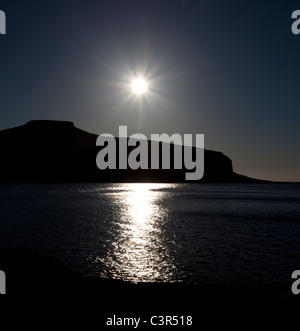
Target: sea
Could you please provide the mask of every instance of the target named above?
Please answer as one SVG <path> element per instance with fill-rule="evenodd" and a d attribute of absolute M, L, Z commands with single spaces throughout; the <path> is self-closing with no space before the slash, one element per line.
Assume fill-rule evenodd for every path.
<path fill-rule="evenodd" d="M 20 249 L 41 255 L 53 257 L 69 268 L 87 276 L 119 279 L 135 283 L 146 282 L 184 282 L 196 284 L 254 285 L 283 284 L 292 284 L 291 275 L 294 270 L 300 269 L 300 184 L 293 183 L 233 184 L 169 184 L 147 183 L 105 184 L 91 183 L 69 184 L 0 184 L 0 249 Z"/>

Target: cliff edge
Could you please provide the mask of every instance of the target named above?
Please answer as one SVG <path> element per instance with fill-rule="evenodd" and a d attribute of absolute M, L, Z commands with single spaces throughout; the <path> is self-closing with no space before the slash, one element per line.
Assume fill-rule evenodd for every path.
<path fill-rule="evenodd" d="M 168 170 L 162 169 L 133 170 L 129 169 L 123 170 L 99 170 L 96 165 L 96 156 L 101 148 L 96 146 L 97 135 L 86 132 L 75 127 L 72 122 L 60 121 L 39 120 L 37 121 L 29 121 L 26 125 L 0 131 L 1 162 L 0 167 L 0 182 L 185 182 L 186 169 L 172 169 Z M 252 183 L 261 181 L 237 174 L 233 171 L 232 160 L 223 153 L 204 149 L 204 175 L 202 179 L 196 182 L 220 182 L 230 183 L 245 182 Z M 171 165 L 172 163 L 172 149 L 175 145 L 171 144 Z"/>

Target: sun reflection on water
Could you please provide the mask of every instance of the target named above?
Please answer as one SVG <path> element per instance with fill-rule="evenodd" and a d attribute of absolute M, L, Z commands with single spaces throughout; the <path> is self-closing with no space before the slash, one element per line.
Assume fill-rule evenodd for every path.
<path fill-rule="evenodd" d="M 128 280 L 135 282 L 167 281 L 172 281 L 172 275 L 175 270 L 171 255 L 164 239 L 164 235 L 162 227 L 164 218 L 167 211 L 160 207 L 159 202 L 165 193 L 163 189 L 171 186 L 171 184 L 154 184 L 124 184 L 117 187 L 116 192 L 111 192 L 118 207 L 120 217 L 113 225 L 118 229 L 113 231 L 115 234 L 108 244 L 107 256 L 104 260 L 105 267 L 113 273 L 113 277 Z"/>

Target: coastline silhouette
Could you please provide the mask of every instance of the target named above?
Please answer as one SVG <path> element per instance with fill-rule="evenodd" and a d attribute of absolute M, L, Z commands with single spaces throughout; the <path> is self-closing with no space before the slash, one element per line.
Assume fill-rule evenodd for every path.
<path fill-rule="evenodd" d="M 72 122 L 43 120 L 35 120 L 21 126 L 0 131 L 1 152 L 2 156 L 0 182 L 121 182 L 159 182 L 180 183 L 185 182 L 185 168 L 181 169 L 141 169 L 133 170 L 129 169 L 99 170 L 96 165 L 96 156 L 100 149 L 96 144 L 97 135 L 89 133 L 75 127 Z M 266 182 L 234 173 L 231 159 L 222 153 L 204 149 L 204 177 L 198 181 L 190 181 L 188 182 L 223 183 L 251 183 Z M 171 157 L 171 165 L 174 164 L 174 147 L 172 143 L 170 147 Z M 128 153 L 134 148 L 129 146 Z M 117 145 L 120 143 L 117 137 Z"/>
<path fill-rule="evenodd" d="M 98 323 L 102 328 L 104 323 L 99 321 L 99 317 L 106 318 L 115 314 L 121 316 L 144 316 L 148 318 L 153 315 L 177 315 L 192 316 L 193 322 L 191 329 L 198 329 L 205 323 L 216 327 L 227 326 L 243 328 L 244 322 L 254 327 L 259 322 L 260 326 L 274 326 L 281 322 L 286 325 L 297 317 L 300 302 L 293 301 L 286 288 L 279 286 L 271 286 L 253 285 L 245 287 L 230 285 L 216 285 L 204 286 L 185 283 L 141 283 L 135 284 L 113 279 L 106 279 L 98 277 L 83 277 L 79 274 L 67 268 L 54 259 L 48 256 L 42 256 L 20 250 L 2 250 L 0 252 L 0 267 L 6 270 L 8 282 L 7 293 L 5 303 L 6 318 L 11 319 L 17 312 L 19 316 L 28 317 L 34 310 L 35 315 L 44 316 L 49 316 L 50 311 L 57 316 L 62 313 L 62 321 L 74 322 L 88 324 Z M 31 305 L 25 305 L 30 297 Z M 74 321 L 74 312 L 78 313 Z M 17 301 L 20 306 L 15 306 Z"/>

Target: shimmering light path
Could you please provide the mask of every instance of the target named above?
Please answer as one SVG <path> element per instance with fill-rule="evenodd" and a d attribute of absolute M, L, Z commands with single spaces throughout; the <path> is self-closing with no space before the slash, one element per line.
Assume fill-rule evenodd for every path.
<path fill-rule="evenodd" d="M 120 208 L 120 219 L 116 221 L 118 230 L 109 243 L 109 248 L 106 259 L 103 262 L 109 270 L 114 270 L 116 275 L 120 274 L 128 280 L 135 281 L 146 281 L 171 280 L 175 267 L 172 262 L 172 258 L 169 253 L 168 247 L 164 243 L 162 230 L 161 226 L 163 221 L 166 210 L 159 207 L 158 201 L 165 192 L 158 190 L 166 188 L 169 184 L 129 184 L 122 186 L 122 189 L 111 193 L 114 196 L 115 202 Z"/>

